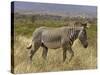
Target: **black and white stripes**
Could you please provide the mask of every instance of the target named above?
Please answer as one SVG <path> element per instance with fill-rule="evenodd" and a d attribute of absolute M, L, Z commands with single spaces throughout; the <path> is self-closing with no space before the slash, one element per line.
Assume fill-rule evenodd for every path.
<path fill-rule="evenodd" d="M 33 44 L 29 45 L 33 47 L 32 48 L 33 48 L 35 49 L 31 49 L 31 53 L 30 58 L 32 59 L 33 56 L 38 49 L 39 47 L 43 47 L 43 55 L 42 53 L 43 58 L 46 58 L 48 50 L 48 48 L 54 49 L 61 48 L 62 46 L 63 52 L 63 61 L 65 61 L 66 57 L 66 51 L 68 50 L 72 55 L 70 59 L 71 60 L 74 55 L 74 53 L 72 49 L 72 46 L 75 40 L 78 39 L 80 40 L 84 48 L 86 48 L 88 45 L 87 38 L 86 27 L 85 27 L 86 25 L 83 26 L 83 25 L 80 27 L 65 27 L 67 26 L 63 27 L 53 28 L 47 27 L 43 27 L 37 28 L 33 34 L 33 38 L 32 43 L 35 43 Z M 27 48 L 31 48 L 32 47 L 29 47 Z"/>

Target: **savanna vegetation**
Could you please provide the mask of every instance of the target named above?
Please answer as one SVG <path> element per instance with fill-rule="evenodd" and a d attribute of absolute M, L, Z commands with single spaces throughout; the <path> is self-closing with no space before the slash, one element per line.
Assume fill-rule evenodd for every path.
<path fill-rule="evenodd" d="M 23 14 L 15 13 L 14 16 L 14 62 L 15 60 L 14 67 L 14 72 L 17 73 L 37 72 L 54 71 L 74 70 L 85 69 L 95 69 L 97 66 L 97 22 L 96 24 L 97 19 L 95 18 L 84 18 L 80 16 L 74 17 L 67 17 L 57 16 L 45 14 L 46 15 L 36 14 Z M 32 38 L 32 34 L 36 28 L 40 27 L 41 26 L 53 27 L 70 26 L 74 25 L 74 23 L 79 22 L 85 22 L 87 21 L 90 25 L 90 26 L 87 30 L 88 39 L 89 45 L 87 49 L 84 49 L 80 43 L 80 41 L 78 40 L 76 40 L 72 48 L 74 49 L 75 55 L 72 60 L 71 62 L 67 63 L 67 58 L 65 62 L 62 62 L 62 50 L 61 48 L 59 49 L 54 50 L 54 49 L 49 50 L 47 58 L 47 60 L 45 60 L 41 57 L 42 53 L 42 48 L 39 49 L 35 55 L 34 54 L 33 60 L 30 64 L 29 59 L 29 50 L 26 49 L 27 45 L 31 42 Z M 70 54 L 68 52 L 68 58 L 70 58 Z"/>

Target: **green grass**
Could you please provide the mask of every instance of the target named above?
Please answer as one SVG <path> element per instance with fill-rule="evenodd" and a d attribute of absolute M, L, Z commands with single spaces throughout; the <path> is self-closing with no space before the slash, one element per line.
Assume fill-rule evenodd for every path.
<path fill-rule="evenodd" d="M 95 25 L 91 25 L 91 26 L 88 30 L 87 28 L 87 32 L 89 43 L 91 46 L 95 46 L 97 43 L 97 26 Z M 94 43 L 94 41 L 95 41 L 95 42 Z"/>
<path fill-rule="evenodd" d="M 47 26 L 47 27 L 60 27 L 60 26 L 63 26 L 64 23 L 64 21 L 53 21 L 53 20 L 49 20 L 49 21 L 48 20 L 36 20 L 34 23 L 29 22 L 25 24 L 25 23 L 21 23 L 17 21 L 17 23 L 15 23 L 14 28 L 15 28 L 15 31 L 17 35 L 23 35 L 27 37 L 31 37 L 32 33 L 34 32 L 35 29 L 41 26 Z M 15 22 L 16 22 L 16 21 Z"/>

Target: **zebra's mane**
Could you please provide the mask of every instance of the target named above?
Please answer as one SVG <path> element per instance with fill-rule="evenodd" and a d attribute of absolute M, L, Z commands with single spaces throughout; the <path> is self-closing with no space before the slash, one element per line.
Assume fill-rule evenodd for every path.
<path fill-rule="evenodd" d="M 67 37 L 72 41 L 72 45 L 75 39 L 76 40 L 80 35 L 83 29 L 83 27 L 78 27 L 75 26 L 71 27 L 65 27 L 66 33 L 67 33 Z"/>

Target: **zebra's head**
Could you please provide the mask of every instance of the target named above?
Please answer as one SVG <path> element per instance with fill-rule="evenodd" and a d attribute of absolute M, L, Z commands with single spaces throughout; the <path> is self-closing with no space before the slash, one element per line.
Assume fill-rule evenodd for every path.
<path fill-rule="evenodd" d="M 83 24 L 82 23 L 82 28 L 79 33 L 79 40 L 80 40 L 82 45 L 83 45 L 84 48 L 87 48 L 88 44 L 87 37 L 86 27 L 87 29 L 87 23 Z"/>

